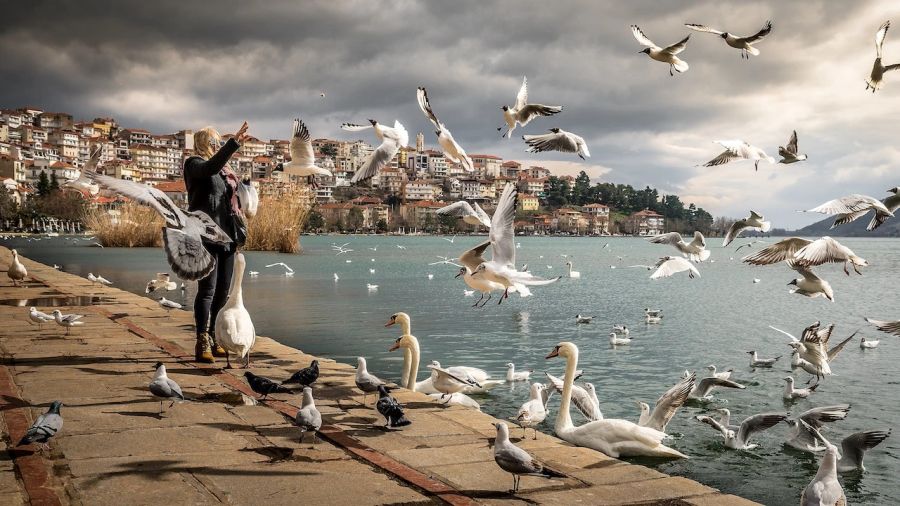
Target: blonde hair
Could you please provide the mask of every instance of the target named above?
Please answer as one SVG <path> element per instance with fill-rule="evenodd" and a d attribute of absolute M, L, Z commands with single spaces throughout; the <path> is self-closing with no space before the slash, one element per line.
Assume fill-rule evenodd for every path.
<path fill-rule="evenodd" d="M 198 130 L 194 135 L 194 150 L 197 155 L 205 159 L 212 157 L 215 152 L 213 142 L 214 140 L 217 144 L 221 142 L 221 137 L 218 131 L 214 128 L 210 126 Z"/>

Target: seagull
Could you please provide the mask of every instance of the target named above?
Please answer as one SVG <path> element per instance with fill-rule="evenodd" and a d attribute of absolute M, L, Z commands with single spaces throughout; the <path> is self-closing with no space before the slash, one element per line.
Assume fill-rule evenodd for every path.
<path fill-rule="evenodd" d="M 438 374 L 432 376 L 432 381 L 434 388 L 443 394 L 451 394 L 459 392 L 473 386 L 481 389 L 482 385 L 467 374 L 454 374 L 457 372 L 465 372 L 458 370 L 451 371 L 441 367 L 433 362 L 425 366 Z"/>
<path fill-rule="evenodd" d="M 244 374 L 251 389 L 255 392 L 263 396 L 265 400 L 269 394 L 278 393 L 291 393 L 291 391 L 268 378 L 256 375 L 248 370 Z"/>
<path fill-rule="evenodd" d="M 745 389 L 745 386 L 725 378 L 717 377 L 715 375 L 703 378 L 700 380 L 695 382 L 695 384 L 689 395 L 690 398 L 697 399 L 711 399 L 711 392 L 717 387 L 723 387 L 741 389 Z"/>
<path fill-rule="evenodd" d="M 863 464 L 863 460 L 865 452 L 878 445 L 891 435 L 892 429 L 885 430 L 869 430 L 852 434 L 843 439 L 841 445 L 841 456 L 838 461 L 837 466 L 837 472 L 844 473 L 858 471 L 865 471 Z"/>
<path fill-rule="evenodd" d="M 510 382 L 523 381 L 528 381 L 533 370 L 528 370 L 516 372 L 515 368 L 515 364 L 511 362 L 506 364 L 507 369 L 506 376 L 506 381 L 512 383 Z"/>
<path fill-rule="evenodd" d="M 89 157 L 81 171 L 79 177 L 73 180 L 66 181 L 62 186 L 64 188 L 86 193 L 93 197 L 99 193 L 100 187 L 89 178 L 88 173 L 95 173 L 102 153 L 103 145 L 98 143 L 91 147 Z"/>
<path fill-rule="evenodd" d="M 770 428 L 787 419 L 787 415 L 779 413 L 765 413 L 751 416 L 742 421 L 738 428 L 737 432 L 708 416 L 702 415 L 696 417 L 697 420 L 709 425 L 721 433 L 725 439 L 725 446 L 732 449 L 745 450 L 751 450 L 759 446 L 749 442 L 751 437 L 758 433 Z"/>
<path fill-rule="evenodd" d="M 685 271 L 689 271 L 689 278 L 700 277 L 700 274 L 697 268 L 685 258 L 680 257 L 664 256 L 660 260 L 656 265 L 657 270 L 650 276 L 650 279 L 657 279 L 671 276 L 674 274 Z"/>
<path fill-rule="evenodd" d="M 374 268 L 370 268 L 369 270 L 370 274 L 374 274 L 375 273 L 375 269 Z"/>
<path fill-rule="evenodd" d="M 861 337 L 860 346 L 861 349 L 869 349 L 877 347 L 881 340 L 870 340 L 863 336 Z"/>
<path fill-rule="evenodd" d="M 63 425 L 63 419 L 60 413 L 60 409 L 64 404 L 60 401 L 53 401 L 46 412 L 38 417 L 28 429 L 23 437 L 19 442 L 17 446 L 29 445 L 37 442 L 43 449 L 48 447 L 47 443 L 60 431 Z"/>
<path fill-rule="evenodd" d="M 570 132 L 557 128 L 551 128 L 548 134 L 534 135 L 523 135 L 523 140 L 530 146 L 526 151 L 531 153 L 553 151 L 572 153 L 576 153 L 583 160 L 591 156 L 585 141 L 582 137 Z"/>
<path fill-rule="evenodd" d="M 159 302 L 160 306 L 168 312 L 173 309 L 182 309 L 183 305 L 174 301 L 166 299 L 165 297 L 160 297 Z"/>
<path fill-rule="evenodd" d="M 876 33 L 875 39 L 876 53 L 876 58 L 874 62 L 872 70 L 869 77 L 866 81 L 867 85 L 866 90 L 872 89 L 872 94 L 882 87 L 884 73 L 890 71 L 900 68 L 900 64 L 894 64 L 886 66 L 882 64 L 882 47 L 888 30 L 890 26 L 890 20 L 884 22 Z"/>
<path fill-rule="evenodd" d="M 888 190 L 891 195 L 882 201 L 885 207 L 892 213 L 896 212 L 900 207 L 900 187 L 895 187 Z M 878 213 L 876 212 L 866 230 L 875 230 L 885 222 L 890 217 L 882 213 Z"/>
<path fill-rule="evenodd" d="M 546 285 L 556 281 L 560 278 L 546 279 L 536 277 L 529 273 L 516 270 L 515 258 L 514 233 L 513 225 L 515 217 L 516 199 L 517 193 L 515 187 L 512 183 L 507 183 L 502 193 L 492 219 L 492 225 L 490 231 L 490 242 L 492 257 L 490 261 L 484 261 L 479 252 L 469 250 L 476 256 L 469 260 L 470 264 L 481 261 L 473 271 L 472 277 L 486 280 L 503 285 L 504 293 L 498 304 L 508 297 L 509 289 L 514 288 L 521 292 L 527 290 L 527 285 Z M 464 265 L 467 263 L 461 260 Z"/>
<path fill-rule="evenodd" d="M 294 422 L 301 430 L 300 442 L 302 443 L 305 432 L 312 431 L 314 435 L 314 443 L 316 440 L 316 433 L 320 430 L 322 423 L 322 419 L 321 414 L 315 405 L 311 387 L 305 386 L 302 391 L 303 395 L 301 407 L 297 412 L 295 416 Z"/>
<path fill-rule="evenodd" d="M 465 297 L 470 297 L 474 296 L 474 294 L 475 290 L 465 290 L 464 288 L 464 293 L 463 291 Z"/>
<path fill-rule="evenodd" d="M 818 321 L 804 329 L 800 339 L 787 332 L 772 326 L 770 328 L 789 337 L 791 341 L 788 345 L 798 352 L 798 358 L 803 360 L 794 360 L 792 356 L 792 366 L 796 361 L 798 366 L 802 366 L 809 373 L 815 375 L 817 379 L 832 374 L 830 364 L 840 352 L 856 335 L 858 330 L 829 350 L 827 346 L 834 329 L 834 323 L 822 329 Z M 803 361 L 807 362 L 812 367 L 805 367 Z"/>
<path fill-rule="evenodd" d="M 364 406 L 366 403 L 368 394 L 373 393 L 378 391 L 378 387 L 384 385 L 384 381 L 369 373 L 366 366 L 366 359 L 362 357 L 358 357 L 357 360 L 358 363 L 356 372 L 355 381 L 357 388 L 364 392 Z"/>
<path fill-rule="evenodd" d="M 38 310 L 34 307 L 31 307 L 29 311 L 29 319 L 33 322 L 38 324 L 40 329 L 42 329 L 42 324 L 49 321 L 53 321 L 56 319 L 52 316 Z"/>
<path fill-rule="evenodd" d="M 72 327 L 84 325 L 84 322 L 79 320 L 84 317 L 84 315 L 72 314 L 63 315 L 59 310 L 54 310 L 52 314 L 57 324 L 66 328 L 66 335 L 69 335 L 70 330 Z"/>
<path fill-rule="evenodd" d="M 294 273 L 294 271 L 291 267 L 286 264 L 282 262 L 278 262 L 278 263 L 269 264 L 264 267 L 269 268 L 277 266 L 280 266 L 284 268 L 284 275 L 287 277 L 292 277 Z"/>
<path fill-rule="evenodd" d="M 436 255 L 437 258 L 442 259 L 439 261 L 433 262 L 426 264 L 430 266 L 437 265 L 452 265 L 458 267 L 463 267 L 451 261 L 454 259 L 444 256 Z"/>
<path fill-rule="evenodd" d="M 837 476 L 837 465 L 840 455 L 837 447 L 832 444 L 822 436 L 818 429 L 808 426 L 808 430 L 813 434 L 814 438 L 822 442 L 827 450 L 815 476 L 801 494 L 800 502 L 801 506 L 828 505 L 841 506 L 847 504 L 846 497 Z M 802 420 L 800 423 L 806 424 Z"/>
<path fill-rule="evenodd" d="M 251 278 L 253 278 L 258 277 L 259 273 L 258 271 L 254 271 L 252 270 L 248 273 Z"/>
<path fill-rule="evenodd" d="M 340 278 L 339 277 L 337 273 L 333 273 L 333 276 L 334 282 L 338 282 Z"/>
<path fill-rule="evenodd" d="M 689 65 L 684 61 L 677 57 L 685 48 L 690 36 L 689 35 L 680 41 L 664 48 L 661 48 L 648 38 L 644 34 L 640 28 L 636 25 L 631 25 L 631 30 L 634 37 L 641 45 L 648 46 L 639 53 L 646 53 L 651 59 L 670 64 L 670 76 L 674 76 L 673 69 L 681 73 L 689 70 Z"/>
<path fill-rule="evenodd" d="M 105 278 L 101 276 L 96 276 L 92 274 L 94 273 L 90 273 L 86 276 L 88 280 L 95 284 L 108 285 L 106 286 L 112 285 L 112 282 Z"/>
<path fill-rule="evenodd" d="M 612 346 L 621 345 L 626 345 L 630 344 L 632 340 L 627 337 L 619 338 L 615 332 L 611 332 L 609 335 L 609 341 Z"/>
<path fill-rule="evenodd" d="M 19 286 L 19 281 L 24 281 L 27 275 L 27 270 L 24 265 L 20 262 L 18 254 L 16 249 L 11 249 L 12 259 L 7 271 L 8 276 L 13 282 L 14 286 Z"/>
<path fill-rule="evenodd" d="M 783 378 L 785 385 L 782 396 L 786 400 L 794 400 L 809 397 L 815 390 L 818 386 L 818 382 L 807 388 L 802 388 L 800 389 L 794 388 L 794 380 L 792 376 L 788 376 Z"/>
<path fill-rule="evenodd" d="M 572 388 L 572 401 L 577 409 L 581 412 L 587 420 L 591 421 L 604 419 L 602 413 L 599 407 L 599 403 L 594 401 L 594 397 L 584 388 L 573 383 Z M 562 393 L 564 385 L 563 381 L 559 378 L 545 372 L 545 374 L 549 381 L 548 385 L 552 387 L 557 393 Z M 581 374 L 576 371 L 576 379 Z"/>
<path fill-rule="evenodd" d="M 867 214 L 871 209 L 876 213 L 866 230 L 871 231 L 890 217 L 894 216 L 893 212 L 886 207 L 884 203 L 872 197 L 858 194 L 852 194 L 845 197 L 838 198 L 824 203 L 812 209 L 799 211 L 803 212 L 813 212 L 837 216 L 831 228 L 832 229 L 840 225 L 851 222 Z"/>
<path fill-rule="evenodd" d="M 674 416 L 678 409 L 684 405 L 694 387 L 696 380 L 696 373 L 691 373 L 665 392 L 658 398 L 652 411 L 650 409 L 648 404 L 641 402 L 637 402 L 641 412 L 638 425 L 655 429 L 664 433 L 668 424 Z"/>
<path fill-rule="evenodd" d="M 220 245 L 227 245 L 233 243 L 228 235 L 207 215 L 201 211 L 183 211 L 161 190 L 147 185 L 103 175 L 90 171 L 84 171 L 88 176 L 102 187 L 155 209 L 164 218 L 163 241 L 168 262 L 177 276 L 187 280 L 199 280 L 207 276 L 215 268 L 215 259 L 206 249 L 203 244 L 208 243 Z"/>
<path fill-rule="evenodd" d="M 722 379 L 730 379 L 733 374 L 734 369 L 730 368 L 726 370 L 721 372 L 717 372 L 717 368 L 714 364 L 710 364 L 705 368 L 710 372 L 710 376 Z"/>
<path fill-rule="evenodd" d="M 617 333 L 617 334 L 621 334 L 627 337 L 629 336 L 630 332 L 627 326 L 623 325 L 615 325 L 613 331 Z"/>
<path fill-rule="evenodd" d="M 377 291 L 379 287 L 379 285 L 375 284 L 371 284 L 367 283 L 367 290 L 370 291 Z"/>
<path fill-rule="evenodd" d="M 310 135 L 305 123 L 298 118 L 293 120 L 292 135 L 290 142 L 290 151 L 291 161 L 281 164 L 285 174 L 305 177 L 309 177 L 312 183 L 316 176 L 324 176 L 331 177 L 332 173 L 328 170 L 320 167 L 316 165 L 315 154 Z"/>
<path fill-rule="evenodd" d="M 156 372 L 153 379 L 148 386 L 152 395 L 160 399 L 160 409 L 159 413 L 161 414 L 163 410 L 162 405 L 164 399 L 171 399 L 170 409 L 178 401 L 184 401 L 185 399 L 181 387 L 173 380 L 168 377 L 165 365 L 158 361 L 154 367 Z"/>
<path fill-rule="evenodd" d="M 377 147 L 366 161 L 355 173 L 351 179 L 351 183 L 356 183 L 370 179 L 375 175 L 392 160 L 401 147 L 405 147 L 408 142 L 408 133 L 401 123 L 395 120 L 393 128 L 382 125 L 375 120 L 369 119 L 370 125 L 366 126 L 346 123 L 341 126 L 342 130 L 353 131 L 359 131 L 373 128 L 376 136 L 382 143 Z"/>
<path fill-rule="evenodd" d="M 786 147 L 779 146 L 779 155 L 782 159 L 778 163 L 788 164 L 807 160 L 807 154 L 798 154 L 797 137 L 796 129 L 794 130 Z"/>
<path fill-rule="evenodd" d="M 771 221 L 765 221 L 763 216 L 751 210 L 748 217 L 734 222 L 727 232 L 723 242 L 723 247 L 727 247 L 734 239 L 738 238 L 743 231 L 749 229 L 758 230 L 762 232 L 769 232 L 771 229 Z M 743 247 L 750 244 L 739 246 L 738 250 Z"/>
<path fill-rule="evenodd" d="M 723 165 L 736 160 L 753 160 L 755 168 L 758 172 L 758 165 L 761 160 L 765 160 L 772 164 L 776 163 L 774 158 L 766 154 L 762 149 L 749 144 L 741 140 L 736 139 L 734 140 L 718 140 L 713 142 L 724 146 L 725 150 L 721 154 L 700 166 L 709 167 Z"/>
<path fill-rule="evenodd" d="M 406 246 L 405 246 L 398 244 L 395 246 L 399 249 L 405 250 L 407 249 Z"/>
<path fill-rule="evenodd" d="M 745 37 L 737 37 L 727 32 L 723 32 L 704 25 L 696 24 L 684 24 L 688 28 L 697 31 L 715 34 L 721 36 L 730 47 L 736 48 L 741 50 L 741 57 L 749 60 L 750 55 L 759 56 L 759 50 L 752 45 L 757 43 L 767 36 L 771 32 L 772 26 L 771 21 L 767 21 L 765 26 L 754 35 Z"/>
<path fill-rule="evenodd" d="M 665 244 L 673 246 L 684 256 L 689 258 L 692 262 L 701 262 L 707 260 L 711 253 L 706 247 L 706 242 L 702 232 L 695 231 L 693 240 L 689 243 L 685 243 L 681 235 L 677 232 L 673 232 L 657 235 L 648 240 L 650 243 L 659 244 Z"/>
<path fill-rule="evenodd" d="M 514 479 L 512 493 L 516 493 L 519 488 L 521 476 L 537 476 L 545 478 L 562 478 L 564 475 L 543 467 L 540 463 L 534 460 L 529 453 L 510 442 L 508 426 L 503 422 L 498 422 L 494 424 L 497 430 L 493 451 L 495 461 L 501 469 L 512 474 Z"/>
<path fill-rule="evenodd" d="M 438 209 L 435 213 L 439 215 L 449 215 L 461 217 L 465 223 L 472 225 L 481 225 L 487 228 L 491 227 L 491 217 L 476 203 L 472 205 L 465 201 L 459 201 Z"/>
<path fill-rule="evenodd" d="M 563 106 L 550 106 L 539 104 L 529 104 L 528 100 L 527 77 L 523 76 L 523 82 L 517 94 L 515 105 L 511 107 L 506 105 L 502 106 L 503 114 L 507 129 L 504 137 L 511 138 L 512 133 L 517 125 L 524 127 L 533 119 L 538 116 L 552 116 L 562 111 Z M 499 126 L 498 131 L 503 129 Z"/>
<path fill-rule="evenodd" d="M 286 380 L 282 381 L 281 385 L 292 384 L 298 384 L 304 387 L 309 387 L 319 378 L 319 371 L 318 360 L 313 360 L 309 366 L 301 369 L 293 374 Z"/>
<path fill-rule="evenodd" d="M 818 429 L 823 427 L 825 423 L 829 423 L 846 419 L 850 409 L 850 404 L 815 407 L 802 413 L 796 418 L 790 418 L 785 421 L 791 429 L 786 439 L 786 444 L 798 450 L 811 452 L 823 450 L 815 438 L 814 434 L 810 431 L 810 427 Z"/>
<path fill-rule="evenodd" d="M 442 237 L 442 239 L 452 244 L 454 243 L 457 236 L 455 233 L 453 236 L 449 238 L 445 237 Z"/>
<path fill-rule="evenodd" d="M 593 318 L 593 316 L 583 316 L 579 314 L 575 316 L 576 320 L 576 324 L 588 324 L 592 322 Z"/>
<path fill-rule="evenodd" d="M 533 427 L 544 421 L 547 415 L 546 407 L 544 399 L 546 392 L 546 386 L 538 382 L 531 384 L 529 400 L 520 407 L 514 420 L 523 428 L 523 438 L 526 435 L 527 427 Z M 534 439 L 537 439 L 537 430 L 534 429 Z"/>
<path fill-rule="evenodd" d="M 168 291 L 175 290 L 178 286 L 175 281 L 171 281 L 169 273 L 157 273 L 156 278 L 149 281 L 146 286 L 145 293 L 148 294 L 160 289 Z"/>
<path fill-rule="evenodd" d="M 474 166 L 472 161 L 463 148 L 457 143 L 448 129 L 438 119 L 434 113 L 429 101 L 425 87 L 418 87 L 417 92 L 417 100 L 420 108 L 425 115 L 431 122 L 435 129 L 435 133 L 438 137 L 438 142 L 445 157 L 452 162 L 459 164 L 463 167 L 466 172 L 474 172 Z"/>
<path fill-rule="evenodd" d="M 773 367 L 776 362 L 781 358 L 781 356 L 777 356 L 773 358 L 766 359 L 758 358 L 756 351 L 751 350 L 747 352 L 750 356 L 750 367 L 755 368 L 769 368 Z"/>
<path fill-rule="evenodd" d="M 861 274 L 857 267 L 869 266 L 868 262 L 854 253 L 853 251 L 829 236 L 825 236 L 813 241 L 797 237 L 792 237 L 778 242 L 742 259 L 743 262 L 753 265 L 769 265 L 785 261 L 791 266 L 806 267 L 818 266 L 827 263 L 835 263 L 844 262 L 844 273 L 849 275 L 848 266 L 852 267 L 857 274 Z"/>
<path fill-rule="evenodd" d="M 402 407 L 396 399 L 389 395 L 389 391 L 385 385 L 381 384 L 376 387 L 379 395 L 376 405 L 377 412 L 383 416 L 385 420 L 385 428 L 395 428 L 410 425 L 412 422 L 405 417 Z"/>
<path fill-rule="evenodd" d="M 884 321 L 867 318 L 865 318 L 867 322 L 873 324 L 880 331 L 900 337 L 900 321 Z"/>

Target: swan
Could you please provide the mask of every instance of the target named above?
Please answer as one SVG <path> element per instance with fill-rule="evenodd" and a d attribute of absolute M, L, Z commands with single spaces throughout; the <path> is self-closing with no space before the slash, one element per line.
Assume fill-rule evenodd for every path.
<path fill-rule="evenodd" d="M 410 317 L 405 313 L 400 312 L 392 315 L 385 327 L 400 323 L 403 333 L 388 350 L 393 351 L 403 348 L 404 352 L 404 362 L 400 385 L 412 391 L 430 394 L 440 393 L 432 384 L 437 373 L 433 372 L 430 377 L 422 381 L 416 381 L 420 360 L 420 348 L 417 338 L 410 331 Z"/>
<path fill-rule="evenodd" d="M 450 406 L 455 405 L 467 407 L 480 411 L 480 404 L 476 401 L 463 393 L 459 392 L 451 394 L 443 394 L 439 393 L 428 393 L 429 397 L 446 405 Z M 437 376 L 436 372 L 433 376 Z"/>
<path fill-rule="evenodd" d="M 631 343 L 631 339 L 627 337 L 619 338 L 615 332 L 611 332 L 609 335 L 609 341 L 612 346 L 621 345 L 627 345 Z"/>
<path fill-rule="evenodd" d="M 19 282 L 24 280 L 27 275 L 27 271 L 24 265 L 19 260 L 17 250 L 11 249 L 12 259 L 7 272 L 8 276 L 13 282 L 14 286 L 19 286 Z"/>
<path fill-rule="evenodd" d="M 566 264 L 568 268 L 568 277 L 571 278 L 580 278 L 580 272 L 572 270 L 573 264 L 571 261 L 567 261 Z"/>
<path fill-rule="evenodd" d="M 555 425 L 555 431 L 558 437 L 574 445 L 594 449 L 614 458 L 622 456 L 642 456 L 676 458 L 688 458 L 683 454 L 660 443 L 667 435 L 663 432 L 647 427 L 642 427 L 629 421 L 617 419 L 606 419 L 589 422 L 577 427 L 573 426 L 570 414 L 571 392 L 577 367 L 579 350 L 577 346 L 570 342 L 560 342 L 545 358 L 561 357 L 566 359 L 566 369 L 561 403 Z"/>
<path fill-rule="evenodd" d="M 250 350 L 254 345 L 256 338 L 254 326 L 249 314 L 243 304 L 241 283 L 246 264 L 244 255 L 240 252 L 235 255 L 234 268 L 228 299 L 216 318 L 214 327 L 216 340 L 226 351 L 226 368 L 231 368 L 229 352 L 235 353 L 239 358 L 245 358 L 245 369 L 250 363 Z"/>

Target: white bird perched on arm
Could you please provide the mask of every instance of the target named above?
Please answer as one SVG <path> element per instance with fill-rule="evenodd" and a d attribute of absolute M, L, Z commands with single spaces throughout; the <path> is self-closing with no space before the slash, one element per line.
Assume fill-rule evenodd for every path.
<path fill-rule="evenodd" d="M 693 30 L 701 32 L 710 33 L 721 36 L 730 47 L 736 48 L 741 50 L 741 57 L 749 60 L 749 55 L 757 56 L 760 54 L 758 49 L 752 45 L 766 37 L 771 31 L 772 25 L 771 21 L 767 21 L 765 26 L 754 35 L 743 37 L 736 36 L 729 33 L 717 30 L 704 25 L 696 24 L 685 24 L 685 26 Z"/>
<path fill-rule="evenodd" d="M 796 130 L 794 130 L 788 142 L 787 146 L 779 146 L 779 155 L 783 158 L 777 163 L 787 164 L 804 161 L 808 158 L 806 154 L 798 154 L 798 143 Z"/>
<path fill-rule="evenodd" d="M 876 56 L 870 75 L 866 81 L 867 85 L 866 90 L 872 89 L 872 94 L 882 87 L 884 73 L 895 70 L 900 69 L 900 64 L 894 64 L 886 66 L 882 64 L 882 47 L 888 30 L 890 26 L 890 21 L 888 20 L 881 25 L 875 36 Z"/>
<path fill-rule="evenodd" d="M 727 232 L 723 242 L 723 247 L 726 247 L 745 230 L 750 229 L 758 230 L 762 232 L 767 232 L 771 230 L 771 222 L 766 220 L 763 216 L 751 210 L 748 217 L 734 222 Z"/>
<path fill-rule="evenodd" d="M 481 208 L 477 202 L 472 205 L 465 201 L 459 201 L 443 207 L 434 212 L 439 215 L 449 215 L 461 217 L 465 223 L 472 225 L 481 225 L 487 228 L 491 227 L 491 217 Z"/>
<path fill-rule="evenodd" d="M 713 142 L 719 144 L 726 150 L 712 160 L 700 165 L 706 167 L 719 166 L 737 160 L 753 160 L 756 171 L 761 160 L 765 160 L 771 164 L 777 163 L 774 158 L 766 154 L 764 150 L 739 139 L 734 140 L 718 140 Z"/>
<path fill-rule="evenodd" d="M 701 262 L 707 260 L 711 253 L 706 247 L 705 238 L 701 232 L 695 231 L 693 240 L 689 243 L 685 243 L 681 235 L 677 232 L 673 232 L 657 235 L 648 240 L 654 244 L 666 244 L 674 247 L 686 257 L 695 262 Z"/>
<path fill-rule="evenodd" d="M 359 168 L 351 179 L 351 183 L 356 183 L 370 179 L 375 176 L 378 171 L 387 165 L 401 148 L 406 146 L 408 142 L 408 133 L 401 123 L 395 120 L 393 128 L 382 125 L 375 120 L 369 119 L 370 125 L 368 126 L 345 123 L 340 128 L 349 131 L 358 131 L 373 128 L 376 136 L 382 142 L 373 152 L 363 165 Z"/>
<path fill-rule="evenodd" d="M 422 111 L 435 127 L 435 133 L 438 137 L 438 142 L 442 149 L 444 156 L 452 162 L 460 164 L 464 168 L 466 172 L 474 172 L 474 166 L 472 161 L 463 148 L 457 143 L 448 129 L 438 120 L 431 107 L 426 91 L 424 87 L 417 88 L 417 101 Z"/>
<path fill-rule="evenodd" d="M 552 151 L 572 153 L 576 153 L 583 160 L 590 157 L 590 153 L 583 137 L 559 128 L 551 128 L 547 134 L 535 135 L 524 135 L 523 139 L 529 147 L 526 151 L 531 153 Z"/>
<path fill-rule="evenodd" d="M 655 43 L 645 36 L 641 29 L 636 25 L 631 25 L 631 30 L 634 37 L 641 45 L 647 46 L 647 48 L 639 52 L 647 54 L 652 59 L 661 62 L 670 64 L 670 76 L 674 76 L 673 70 L 678 71 L 680 73 L 687 71 L 690 65 L 676 56 L 685 49 L 690 36 L 689 35 L 680 41 L 664 48 L 659 47 Z"/>
<path fill-rule="evenodd" d="M 524 127 L 533 119 L 538 116 L 552 116 L 562 111 L 563 106 L 550 106 L 539 104 L 529 104 L 528 100 L 527 77 L 523 76 L 523 82 L 517 95 L 515 105 L 511 107 L 506 105 L 502 106 L 503 114 L 507 127 L 507 132 L 503 135 L 509 139 L 517 125 Z M 502 130 L 502 127 L 498 127 L 498 131 Z"/>
<path fill-rule="evenodd" d="M 858 194 L 852 194 L 845 197 L 838 198 L 824 203 L 817 207 L 800 212 L 813 212 L 832 215 L 837 215 L 831 229 L 843 224 L 851 222 L 867 214 L 871 209 L 876 213 L 866 230 L 871 231 L 890 217 L 894 217 L 894 213 L 880 201 L 872 197 Z"/>
<path fill-rule="evenodd" d="M 283 163 L 283 167 L 285 174 L 314 178 L 316 176 L 332 176 L 331 172 L 316 165 L 315 155 L 314 150 L 309 132 L 304 122 L 298 118 L 293 120 L 292 135 L 290 143 L 290 149 L 291 161 Z"/>

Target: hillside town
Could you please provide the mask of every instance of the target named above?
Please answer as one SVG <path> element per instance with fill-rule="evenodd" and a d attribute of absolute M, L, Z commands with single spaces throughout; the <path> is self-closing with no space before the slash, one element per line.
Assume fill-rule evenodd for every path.
<path fill-rule="evenodd" d="M 474 228 L 453 217 L 435 215 L 436 210 L 456 200 L 475 202 L 490 211 L 505 184 L 515 183 L 519 190 L 516 232 L 522 234 L 609 235 L 613 234 L 652 235 L 685 227 L 709 230 L 713 218 L 699 207 L 685 207 L 675 195 L 660 196 L 653 189 L 636 190 L 628 186 L 592 182 L 583 171 L 579 176 L 555 176 L 545 167 L 524 164 L 489 154 L 471 154 L 475 172 L 466 172 L 460 164 L 450 162 L 441 152 L 426 145 L 424 133 L 417 133 L 414 146 L 402 147 L 390 163 L 365 187 L 351 186 L 350 179 L 373 151 L 373 146 L 362 140 L 314 139 L 313 144 L 319 164 L 332 172 L 333 177 L 317 177 L 313 185 L 304 178 L 283 174 L 281 164 L 290 160 L 289 140 L 249 138 L 232 159 L 234 171 L 252 179 L 262 197 L 288 195 L 314 205 L 307 226 L 307 231 L 433 233 L 469 232 Z M 142 129 L 122 127 L 114 118 L 99 117 L 89 121 L 76 121 L 71 114 L 30 107 L 0 110 L 0 179 L 11 200 L 21 206 L 39 191 L 42 180 L 65 189 L 65 182 L 78 177 L 92 145 L 101 145 L 101 171 L 110 176 L 154 185 L 183 206 L 187 198 L 181 172 L 182 160 L 193 151 L 193 131 L 185 130 L 159 135 Z M 115 206 L 118 202 L 106 196 L 85 197 L 89 206 Z"/>

